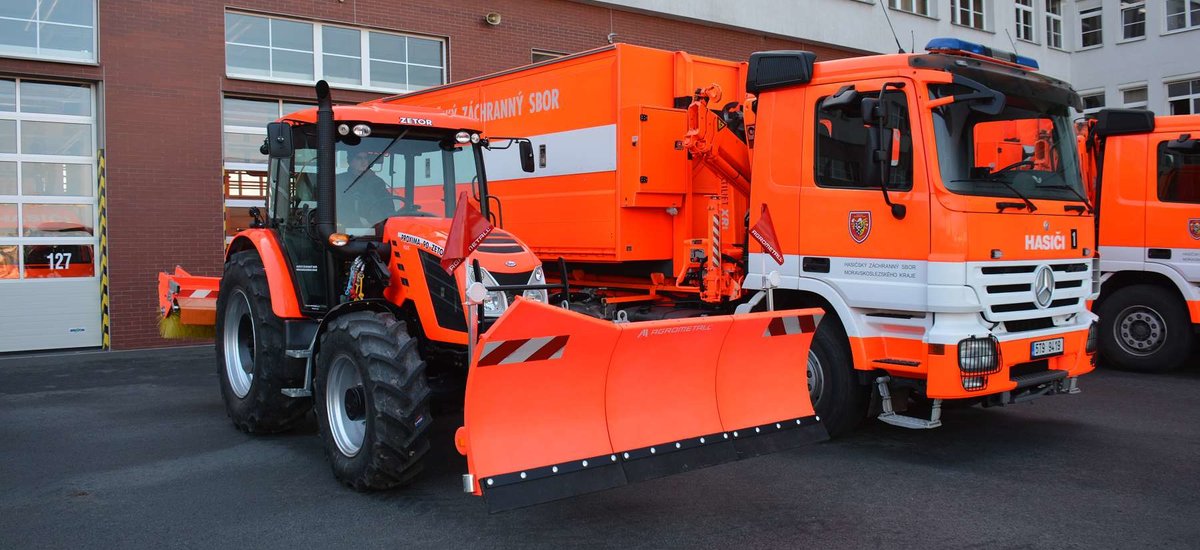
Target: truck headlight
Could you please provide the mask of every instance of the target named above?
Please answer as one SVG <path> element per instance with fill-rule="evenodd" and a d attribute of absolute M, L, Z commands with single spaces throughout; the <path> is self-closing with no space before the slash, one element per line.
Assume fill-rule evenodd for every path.
<path fill-rule="evenodd" d="M 987 382 L 987 375 L 997 373 L 1000 369 L 1000 354 L 997 340 L 993 336 L 983 338 L 971 338 L 960 341 L 958 345 L 958 359 L 963 389 L 969 391 L 977 391 L 986 388 Z"/>
<path fill-rule="evenodd" d="M 508 308 L 508 301 L 503 292 L 497 291 L 489 291 L 486 296 L 483 303 L 484 309 L 484 315 L 487 317 L 498 317 Z M 486 269 L 480 268 L 481 282 L 488 287 L 500 286 L 496 280 Z M 474 268 L 469 266 L 466 269 L 468 281 L 468 285 L 474 282 Z"/>
<path fill-rule="evenodd" d="M 548 303 L 548 292 L 544 289 L 539 290 L 525 290 L 522 296 L 525 299 L 542 303 Z M 545 280 L 543 269 L 539 264 L 532 273 L 527 284 L 533 285 L 538 284 L 544 284 Z"/>

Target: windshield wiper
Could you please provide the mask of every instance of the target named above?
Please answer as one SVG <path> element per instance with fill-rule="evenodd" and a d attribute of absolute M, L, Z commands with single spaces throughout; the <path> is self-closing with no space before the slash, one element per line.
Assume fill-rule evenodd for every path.
<path fill-rule="evenodd" d="M 363 171 L 360 172 L 343 191 L 343 194 L 349 191 L 374 164 L 387 152 L 391 149 L 391 147 L 408 133 L 409 129 L 406 128 L 388 143 L 388 145 L 375 156 Z"/>
<path fill-rule="evenodd" d="M 1038 185 L 1039 188 L 1052 189 L 1057 189 L 1070 191 L 1074 195 L 1084 204 L 1087 213 L 1090 214 L 1094 212 L 1094 209 L 1090 202 L 1083 194 L 1079 193 L 1076 189 L 1069 185 L 1063 184 L 1055 184 L 1051 185 Z"/>
<path fill-rule="evenodd" d="M 989 177 L 952 180 L 951 183 L 970 182 L 984 182 L 999 183 L 1003 185 L 1019 198 L 1023 201 L 1023 205 L 1031 213 L 1035 212 L 1039 209 L 1031 200 L 1021 193 L 1010 183 L 1002 178 L 993 178 L 989 173 Z M 996 205 L 1000 212 L 1007 208 L 1015 208 L 1014 203 L 1004 202 L 997 202 Z"/>

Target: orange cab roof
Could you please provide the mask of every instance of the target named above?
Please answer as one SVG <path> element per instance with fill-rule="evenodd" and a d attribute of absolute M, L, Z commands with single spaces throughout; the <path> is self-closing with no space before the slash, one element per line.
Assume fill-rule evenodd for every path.
<path fill-rule="evenodd" d="M 434 128 L 476 130 L 481 126 L 476 119 L 457 115 L 450 115 L 436 109 L 407 105 L 376 103 L 334 106 L 334 121 L 357 121 L 380 124 L 395 124 Z M 295 121 L 315 124 L 318 110 L 314 107 L 286 115 L 279 120 L 284 121 Z"/>
<path fill-rule="evenodd" d="M 1198 132 L 1192 138 L 1200 138 L 1200 114 L 1192 115 L 1173 115 L 1156 117 L 1155 122 L 1155 131 L 1163 131 Z"/>

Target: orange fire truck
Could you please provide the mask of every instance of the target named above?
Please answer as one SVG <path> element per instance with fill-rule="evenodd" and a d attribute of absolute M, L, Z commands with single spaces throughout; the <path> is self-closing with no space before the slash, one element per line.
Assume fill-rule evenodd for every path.
<path fill-rule="evenodd" d="M 1080 135 L 1082 156 L 1090 196 L 1096 206 L 1102 287 L 1095 310 L 1100 317 L 1099 345 L 1102 359 L 1127 369 L 1150 371 L 1170 370 L 1186 364 L 1195 345 L 1195 331 L 1200 321 L 1200 115 L 1154 117 L 1148 110 L 1105 109 L 1086 122 Z"/>
<path fill-rule="evenodd" d="M 621 44 L 377 102 L 386 105 L 417 105 L 481 119 L 487 133 L 528 136 L 534 145 L 537 168 L 531 175 L 514 171 L 513 151 L 487 151 L 491 216 L 544 260 L 564 258 L 569 266 L 570 296 L 551 295 L 551 301 L 601 319 L 618 322 L 818 306 L 826 313 L 807 355 L 791 359 L 807 365 L 809 392 L 818 415 L 833 435 L 849 431 L 870 409 L 886 422 L 912 428 L 938 427 L 943 399 L 1001 405 L 1045 395 L 1077 392 L 1076 377 L 1091 370 L 1096 318 L 1086 306 L 1097 294 L 1092 217 L 1086 204 L 1069 112 L 1080 100 L 1066 83 L 1036 73 L 1032 60 L 953 39 L 938 39 L 922 54 L 887 55 L 819 62 L 808 51 L 763 52 L 737 63 Z M 1013 128 L 1032 129 L 1049 136 L 1040 152 L 1008 147 L 998 136 Z M 909 397 L 927 406 L 928 418 L 900 414 Z M 468 381 L 467 426 L 474 418 Z"/>

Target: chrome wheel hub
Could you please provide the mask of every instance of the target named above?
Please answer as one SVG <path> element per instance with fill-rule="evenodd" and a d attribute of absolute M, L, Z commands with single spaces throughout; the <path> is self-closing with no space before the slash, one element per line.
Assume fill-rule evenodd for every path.
<path fill-rule="evenodd" d="M 1166 325 L 1161 315 L 1153 309 L 1143 306 L 1131 306 L 1120 313 L 1114 326 L 1115 339 L 1124 351 L 1133 355 L 1146 356 L 1154 353 L 1165 343 L 1167 335 Z"/>

